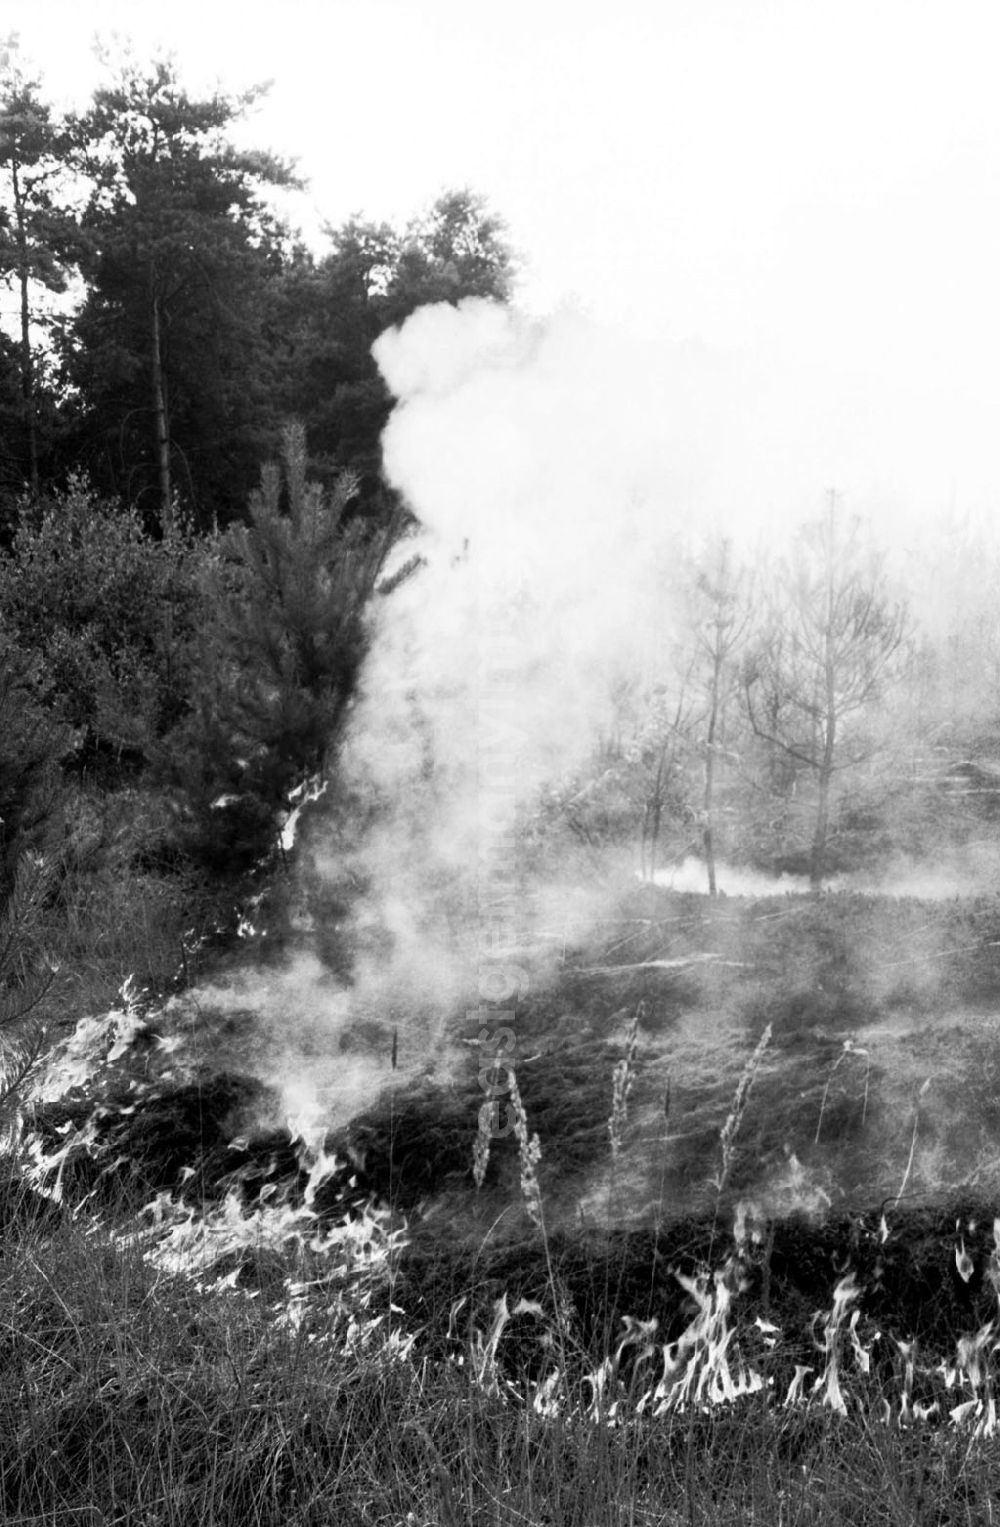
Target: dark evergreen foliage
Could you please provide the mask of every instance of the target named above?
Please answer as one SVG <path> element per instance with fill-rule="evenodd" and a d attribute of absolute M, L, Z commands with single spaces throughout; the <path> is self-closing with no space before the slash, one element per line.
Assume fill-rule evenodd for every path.
<path fill-rule="evenodd" d="M 305 436 L 299 425 L 286 429 L 282 465 L 270 464 L 250 504 L 250 524 L 229 530 L 208 573 L 211 623 L 203 632 L 190 713 L 170 740 L 167 771 L 182 791 L 185 840 L 193 854 L 216 868 L 245 869 L 273 852 L 282 815 L 295 788 L 326 774 L 356 683 L 368 641 L 367 608 L 399 522 L 375 529 L 346 513 L 356 489 L 356 479 L 344 474 L 329 492 L 306 478 Z"/>
<path fill-rule="evenodd" d="M 19 67 L 15 47 L 0 57 L 0 280 L 15 296 L 17 308 L 17 344 L 4 340 L 0 369 L 0 493 L 6 485 L 26 490 L 37 499 L 43 477 L 51 471 L 55 410 L 47 352 L 37 337 L 51 329 L 52 315 L 46 302 L 37 300 L 39 294 L 64 293 L 77 253 L 75 218 L 65 200 L 67 145 L 64 132 L 39 94 L 39 82 L 25 78 Z"/>
<path fill-rule="evenodd" d="M 293 264 L 274 291 L 281 315 L 274 325 L 285 354 L 277 389 L 283 411 L 304 423 L 312 459 L 330 481 L 345 467 L 358 473 L 358 493 L 352 511 L 382 518 L 390 510 L 381 477 L 380 437 L 393 403 L 371 353 L 373 342 L 387 328 L 401 323 L 421 305 L 478 297 L 509 301 L 515 265 L 503 223 L 473 191 L 462 190 L 443 194 L 428 213 L 402 230 L 356 219 L 329 231 L 331 251 L 317 262 L 304 257 Z"/>
<path fill-rule="evenodd" d="M 370 351 L 377 336 L 424 304 L 475 296 L 508 300 L 515 266 L 501 219 L 471 190 L 450 191 L 403 229 L 356 219 L 328 231 L 329 253 L 314 257 L 272 210 L 271 192 L 297 185 L 290 168 L 271 154 L 234 148 L 231 131 L 261 92 L 194 98 L 184 89 L 173 60 L 108 60 L 110 82 L 96 91 L 89 110 L 59 121 L 9 53 L 0 63 L 0 276 L 20 295 L 21 319 L 17 343 L 0 338 L 0 491 L 39 493 L 83 471 L 100 494 L 137 508 L 150 529 L 169 524 L 179 501 L 202 531 L 241 519 L 264 463 L 277 455 L 285 420 L 302 420 L 316 471 L 329 486 L 347 468 L 358 476 L 350 511 L 386 523 L 399 507 L 381 482 L 379 439 L 392 403 Z M 83 300 L 59 318 L 43 294 L 64 289 L 69 271 L 82 278 Z"/>
<path fill-rule="evenodd" d="M 268 154 L 236 152 L 225 135 L 254 97 L 193 100 L 181 86 L 172 65 L 160 61 L 146 71 L 127 66 L 113 85 L 97 91 L 91 111 L 72 121 L 73 163 L 93 187 L 80 223 L 81 265 L 88 292 L 62 346 L 65 376 L 81 399 L 75 439 L 77 454 L 101 490 L 138 505 L 153 522 L 169 520 L 175 489 L 203 527 L 238 516 L 264 459 L 274 450 L 276 422 L 268 404 L 268 362 L 261 323 L 266 288 L 281 272 L 286 234 L 267 207 L 265 191 L 291 182 L 290 171 Z"/>

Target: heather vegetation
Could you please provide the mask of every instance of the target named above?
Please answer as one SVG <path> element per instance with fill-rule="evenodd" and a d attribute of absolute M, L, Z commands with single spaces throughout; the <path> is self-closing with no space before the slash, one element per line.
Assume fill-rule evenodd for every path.
<path fill-rule="evenodd" d="M 634 644 L 634 664 L 590 662 L 597 707 L 581 704 L 581 633 L 541 583 L 510 599 L 517 741 L 528 781 L 498 825 L 481 809 L 497 722 L 481 692 L 479 593 L 490 589 L 475 545 L 437 546 L 381 456 L 392 400 L 371 344 L 420 309 L 429 326 L 510 315 L 515 268 L 501 220 L 471 191 L 450 192 L 404 229 L 352 221 L 313 254 L 270 210 L 291 169 L 228 141 L 245 101 L 189 98 L 170 64 L 122 65 L 86 112 L 58 122 L 10 52 L 0 82 L 0 268 L 24 321 L 0 346 L 0 1224 L 0 1513 L 9 1523 L 432 1524 L 984 1523 L 1000 1510 L 994 1352 L 1000 1344 L 996 1009 L 1000 990 L 1000 704 L 996 550 L 969 525 L 951 524 L 908 562 L 831 492 L 779 548 L 671 527 L 662 546 L 624 550 L 655 569 L 658 622 Z M 516 887 L 515 940 L 479 949 L 494 881 Z M 585 555 L 569 534 L 536 560 L 560 590 Z M 560 463 L 546 460 L 526 496 L 550 494 Z M 614 562 L 582 598 L 612 604 Z M 515 514 L 492 543 L 502 563 Z"/>

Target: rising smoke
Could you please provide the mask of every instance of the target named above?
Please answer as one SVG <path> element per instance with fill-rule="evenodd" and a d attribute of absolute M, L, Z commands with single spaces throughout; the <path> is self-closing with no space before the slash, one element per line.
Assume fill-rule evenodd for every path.
<path fill-rule="evenodd" d="M 669 595 L 672 564 L 712 474 L 713 443 L 736 399 L 701 351 L 665 350 L 640 365 L 634 348 L 573 311 L 540 322 L 484 301 L 422 309 L 377 342 L 374 353 L 397 403 L 383 440 L 386 473 L 418 517 L 421 529 L 404 554 L 419 550 L 424 566 L 385 602 L 344 759 L 346 775 L 384 807 L 361 849 L 370 896 L 392 929 L 410 986 L 429 975 L 436 998 L 474 989 L 485 943 L 519 944 L 551 929 L 556 902 L 565 921 L 568 889 L 526 882 L 517 840 L 540 789 L 585 760 L 608 721 L 614 683 L 662 667 L 674 620 Z M 413 969 L 406 950 L 421 950 L 420 970 Z"/>
<path fill-rule="evenodd" d="M 376 605 L 373 641 L 341 760 L 343 783 L 365 807 L 358 830 L 313 848 L 319 873 L 352 887 L 344 932 L 353 956 L 348 990 L 304 957 L 266 994 L 253 981 L 237 998 L 281 1044 L 266 1043 L 267 1079 L 279 1081 L 289 1116 L 305 1136 L 346 1120 L 391 1078 L 385 1028 L 399 1027 L 399 1078 L 451 1064 L 442 1042 L 444 1019 L 484 996 L 484 965 L 500 955 L 543 972 L 545 944 L 579 929 L 599 908 L 565 877 L 532 878 L 522 847 L 540 789 L 584 763 L 609 720 L 612 689 L 621 678 L 651 678 L 669 664 L 675 614 L 670 589 L 680 551 L 721 532 L 751 545 L 766 525 L 789 526 L 804 516 L 801 498 L 734 493 L 740 456 L 755 414 L 744 374 L 696 346 L 639 347 L 570 310 L 540 322 L 484 301 L 422 309 L 375 344 L 375 357 L 397 402 L 383 440 L 386 475 L 415 514 L 419 526 L 399 549 L 400 566 L 417 556 L 421 565 Z M 369 1052 L 355 1038 L 366 1023 L 378 1031 Z M 814 506 L 826 483 L 813 481 Z"/>
<path fill-rule="evenodd" d="M 738 412 L 739 384 L 698 347 L 663 348 L 651 356 L 571 310 L 540 322 L 485 301 L 424 308 L 378 341 L 374 354 L 397 403 L 384 437 L 385 471 L 420 523 L 398 552 L 402 563 L 419 554 L 421 567 L 377 604 L 374 638 L 341 761 L 344 786 L 368 806 L 361 830 L 312 848 L 319 874 L 350 885 L 351 1000 L 305 959 L 293 965 L 270 995 L 247 982 L 231 998 L 272 1033 L 274 1005 L 281 1007 L 281 1046 L 265 1043 L 268 1079 L 279 1074 L 288 1112 L 312 1131 L 330 1099 L 340 1122 L 347 1116 L 341 1049 L 361 1022 L 399 1024 L 402 1074 L 427 1067 L 438 1053 L 443 1018 L 485 993 L 484 960 L 518 949 L 517 958 L 541 960 L 546 947 L 596 910 L 591 895 L 567 884 L 529 880 L 519 845 L 540 787 L 585 761 L 608 717 L 615 679 L 657 671 L 669 649 L 673 615 L 668 594 L 677 547 L 697 529 L 710 533 L 710 491 L 721 438 Z M 365 1077 L 373 1095 L 388 1078 L 388 1057 L 379 1055 Z M 326 1047 L 317 1043 L 317 1009 L 328 1012 Z M 346 1089 L 355 1108 L 362 1090 L 355 1066 Z"/>
<path fill-rule="evenodd" d="M 418 751 L 440 785 L 428 817 L 421 801 L 420 850 L 459 871 L 489 851 L 489 836 L 506 832 L 512 810 L 526 807 L 536 790 L 585 758 L 607 716 L 613 681 L 661 666 L 673 619 L 668 596 L 672 561 L 698 514 L 707 515 L 713 444 L 733 403 L 701 353 L 665 352 L 638 367 L 633 348 L 571 311 L 540 323 L 486 302 L 426 308 L 376 342 L 375 356 L 398 402 L 384 437 L 385 470 L 423 526 L 417 542 L 427 567 L 390 600 L 382 616 L 348 755 L 348 767 L 364 770 L 407 812 Z M 517 759 L 505 810 L 482 798 L 490 751 Z M 413 838 L 412 824 L 403 822 L 397 842 Z"/>

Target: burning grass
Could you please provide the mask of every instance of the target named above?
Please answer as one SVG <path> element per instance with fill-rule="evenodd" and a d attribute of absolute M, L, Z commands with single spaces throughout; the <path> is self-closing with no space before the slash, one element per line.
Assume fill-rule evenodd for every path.
<path fill-rule="evenodd" d="M 923 1002 L 890 1001 L 873 974 L 918 926 L 914 908 L 890 911 L 891 935 L 873 930 L 866 903 L 727 905 L 641 894 L 609 936 L 567 954 L 562 979 L 523 1004 L 513 1094 L 518 1128 L 477 1155 L 478 1064 L 404 1079 L 322 1140 L 298 1141 L 279 1123 L 280 1094 L 253 1075 L 218 1069 L 129 1002 L 55 1053 L 5 1182 L 0 1260 L 0 1512 L 9 1522 L 324 1523 L 658 1523 L 983 1523 L 1000 1514 L 995 1384 L 1000 1343 L 1000 1200 L 992 1190 L 990 1050 L 983 973 L 992 961 L 992 917 L 947 908 L 938 925 L 937 965 L 955 973 L 960 943 L 976 925 L 987 942 L 962 992 L 968 1019 L 943 1039 Z M 960 1117 L 960 1046 L 977 1064 L 969 1112 Z M 810 1013 L 791 1008 L 808 977 L 824 989 Z M 872 955 L 861 973 L 840 958 L 852 938 Z"/>
<path fill-rule="evenodd" d="M 391 1302 L 330 1296 L 333 1266 L 345 1268 L 342 1244 L 312 1247 L 312 1267 L 303 1266 L 303 1236 L 279 1235 L 285 1276 L 252 1288 L 224 1276 L 205 1281 L 203 1257 L 179 1257 L 183 1239 L 112 1235 L 99 1222 L 67 1219 L 58 1227 L 7 1238 L 0 1265 L 4 1317 L 0 1330 L 0 1500 L 5 1520 L 247 1524 L 552 1522 L 656 1524 L 989 1522 L 1000 1492 L 991 1372 L 997 1338 L 995 1233 L 965 1251 L 993 1314 L 953 1345 L 950 1361 L 932 1362 L 917 1343 L 897 1343 L 873 1322 L 871 1290 L 851 1271 L 830 1285 L 833 1232 L 815 1269 L 808 1227 L 775 1237 L 770 1249 L 772 1312 L 781 1304 L 782 1268 L 827 1275 L 827 1302 L 810 1312 L 797 1347 L 775 1321 L 751 1315 L 759 1296 L 760 1248 L 690 1226 L 644 1248 L 645 1282 L 634 1245 L 554 1246 L 549 1267 L 536 1241 L 484 1275 L 473 1265 L 452 1264 L 452 1289 L 433 1294 L 440 1340 L 401 1311 L 416 1284 L 391 1278 L 392 1256 L 378 1266 L 392 1290 Z M 610 1306 L 633 1302 L 660 1315 L 622 1320 L 612 1336 L 606 1329 Z M 278 1228 L 250 1218 L 235 1239 L 273 1242 Z M 535 1262 L 537 1298 L 512 1292 Z M 700 1255 L 712 1245 L 714 1270 Z"/>

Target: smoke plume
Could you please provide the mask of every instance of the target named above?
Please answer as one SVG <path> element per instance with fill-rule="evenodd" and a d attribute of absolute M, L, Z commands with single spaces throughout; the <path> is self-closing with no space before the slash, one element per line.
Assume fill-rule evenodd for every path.
<path fill-rule="evenodd" d="M 365 843 L 369 871 L 381 864 L 383 901 L 421 906 L 437 878 L 475 892 L 482 910 L 494 879 L 511 879 L 514 830 L 540 787 L 583 761 L 609 716 L 609 698 L 615 682 L 662 665 L 673 619 L 668 595 L 672 557 L 711 481 L 713 446 L 736 397 L 701 351 L 665 350 L 639 364 L 633 347 L 571 311 L 540 322 L 484 301 L 425 308 L 376 342 L 375 355 L 397 403 L 384 437 L 385 470 L 420 520 L 416 543 L 425 565 L 385 602 L 347 753 L 347 772 L 389 804 L 380 843 Z"/>

